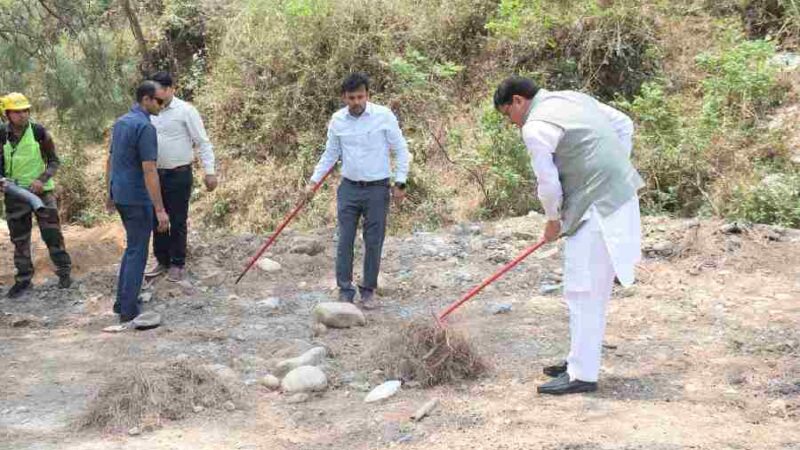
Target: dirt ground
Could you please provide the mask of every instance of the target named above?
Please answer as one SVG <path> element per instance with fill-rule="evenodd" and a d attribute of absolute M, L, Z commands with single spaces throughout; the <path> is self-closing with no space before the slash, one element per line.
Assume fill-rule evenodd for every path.
<path fill-rule="evenodd" d="M 396 396 L 376 405 L 362 402 L 367 390 L 386 380 L 370 358 L 369 349 L 406 319 L 428 316 L 452 301 L 536 239 L 543 219 L 533 216 L 483 224 L 465 224 L 437 232 L 387 238 L 379 310 L 367 314 L 368 325 L 312 336 L 310 311 L 316 303 L 333 299 L 334 229 L 284 235 L 268 256 L 283 265 L 279 272 L 252 271 L 238 287 L 232 282 L 245 260 L 263 240 L 263 236 L 191 235 L 190 282 L 178 285 L 160 281 L 152 288 L 153 298 L 145 307 L 162 313 L 165 325 L 155 330 L 110 335 L 100 330 L 116 321 L 111 312 L 116 271 L 124 238 L 118 226 L 67 230 L 67 244 L 74 257 L 78 283 L 67 291 L 58 291 L 42 244 L 36 250 L 37 290 L 20 300 L 0 299 L 0 448 L 49 450 L 132 449 L 464 449 L 800 449 L 800 233 L 765 227 L 742 231 L 719 222 L 645 218 L 645 260 L 640 266 L 638 283 L 630 289 L 617 289 L 611 306 L 599 392 L 558 398 L 536 395 L 535 386 L 546 380 L 540 368 L 563 357 L 568 347 L 566 310 L 557 291 L 561 255 L 555 245 L 540 251 L 457 312 L 450 326 L 468 332 L 493 369 L 483 379 L 426 389 L 407 383 Z M 233 411 L 211 409 L 128 436 L 127 430 L 77 431 L 74 425 L 102 384 L 134 365 L 180 358 L 231 368 L 247 400 Z M 258 383 L 279 362 L 315 345 L 324 345 L 332 355 L 324 366 L 330 389 L 296 405 Z M 8 288 L 13 278 L 12 253 L 6 230 L 0 227 L 0 282 Z M 415 423 L 408 416 L 432 397 L 441 401 L 430 417 Z M 262 299 L 279 297 L 280 307 L 272 310 Z M 511 305 L 510 313 L 492 314 L 498 304 Z M 325 250 L 314 257 L 304 253 L 314 245 Z"/>

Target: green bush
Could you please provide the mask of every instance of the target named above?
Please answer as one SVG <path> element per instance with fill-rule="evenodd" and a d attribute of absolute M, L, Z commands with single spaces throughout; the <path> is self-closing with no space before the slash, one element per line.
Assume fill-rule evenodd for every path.
<path fill-rule="evenodd" d="M 732 218 L 757 223 L 773 224 L 790 227 L 800 228 L 800 174 L 794 173 L 774 173 L 766 176 L 757 184 L 740 186 L 736 191 L 727 215 Z"/>
<path fill-rule="evenodd" d="M 762 40 L 740 42 L 730 49 L 716 53 L 705 53 L 697 56 L 697 64 L 709 74 L 702 82 L 704 95 L 703 106 L 703 122 L 706 127 L 714 128 L 753 123 L 755 119 L 763 116 L 766 111 L 780 101 L 781 95 L 776 79 L 779 68 L 771 61 L 776 51 L 774 43 Z"/>
<path fill-rule="evenodd" d="M 621 95 L 630 99 L 638 93 L 641 85 L 659 73 L 660 51 L 657 44 L 656 26 L 652 17 L 642 11 L 641 2 L 620 1 L 611 9 L 601 9 L 595 0 L 571 0 L 567 2 L 552 0 L 502 0 L 487 28 L 495 39 L 495 45 L 505 49 L 507 58 L 502 64 L 515 70 L 541 74 L 540 78 L 550 89 L 570 89 L 587 91 L 606 101 Z"/>
<path fill-rule="evenodd" d="M 519 131 L 508 125 L 507 120 L 492 107 L 487 105 L 481 115 L 478 134 L 480 138 L 477 148 L 478 161 L 483 172 L 483 186 L 485 198 L 482 204 L 482 216 L 487 217 L 499 217 L 509 215 L 513 216 L 525 214 L 537 205 L 530 159 L 528 152 L 520 137 Z"/>

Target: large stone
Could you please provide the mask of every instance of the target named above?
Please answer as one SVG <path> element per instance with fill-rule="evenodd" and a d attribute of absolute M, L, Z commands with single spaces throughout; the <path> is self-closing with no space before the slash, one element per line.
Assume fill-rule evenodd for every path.
<path fill-rule="evenodd" d="M 279 263 L 268 258 L 261 258 L 257 263 L 257 265 L 262 271 L 270 273 L 279 271 L 281 270 L 281 266 Z"/>
<path fill-rule="evenodd" d="M 342 302 L 327 302 L 320 303 L 314 308 L 313 312 L 315 320 L 331 328 L 348 328 L 354 326 L 363 326 L 367 323 L 364 315 L 354 304 Z"/>
<path fill-rule="evenodd" d="M 282 361 L 276 365 L 276 372 L 280 375 L 285 374 L 296 368 L 303 366 L 316 366 L 323 362 L 327 356 L 327 349 L 323 347 L 316 347 L 307 351 L 300 356 Z"/>
<path fill-rule="evenodd" d="M 327 378 L 323 371 L 316 367 L 312 366 L 301 366 L 288 373 L 282 380 L 281 385 L 284 392 L 292 393 L 322 391 L 327 388 Z"/>
<path fill-rule="evenodd" d="M 290 250 L 291 253 L 302 254 L 310 256 L 314 256 L 324 251 L 325 247 L 323 243 L 312 238 L 302 237 L 297 237 L 294 241 Z"/>

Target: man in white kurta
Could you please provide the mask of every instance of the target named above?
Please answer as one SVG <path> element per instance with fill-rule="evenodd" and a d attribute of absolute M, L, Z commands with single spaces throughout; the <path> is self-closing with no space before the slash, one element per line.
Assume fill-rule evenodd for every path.
<path fill-rule="evenodd" d="M 611 296 L 615 275 L 624 287 L 633 284 L 635 264 L 640 260 L 641 229 L 637 191 L 644 183 L 630 163 L 633 129 L 632 121 L 624 114 L 586 95 L 571 91 L 551 92 L 539 88 L 530 80 L 514 76 L 503 82 L 495 93 L 495 107 L 520 127 L 538 183 L 538 194 L 548 221 L 543 235 L 546 240 L 553 241 L 565 235 L 564 294 L 570 313 L 571 350 L 565 362 L 545 368 L 544 372 L 555 379 L 538 387 L 540 394 L 558 394 L 596 391 L 601 361 L 602 344 L 606 321 L 606 307 Z"/>

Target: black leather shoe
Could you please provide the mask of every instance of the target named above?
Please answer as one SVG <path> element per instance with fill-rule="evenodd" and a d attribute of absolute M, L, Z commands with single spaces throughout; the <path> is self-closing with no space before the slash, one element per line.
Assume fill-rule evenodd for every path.
<path fill-rule="evenodd" d="M 61 289 L 67 289 L 71 287 L 72 285 L 72 280 L 69 274 L 64 274 L 66 275 L 60 275 L 59 278 L 58 287 Z"/>
<path fill-rule="evenodd" d="M 24 281 L 22 282 L 16 282 L 9 290 L 6 294 L 7 298 L 13 299 L 21 296 L 28 290 L 32 287 L 32 283 L 29 281 Z"/>
<path fill-rule="evenodd" d="M 593 392 L 597 390 L 597 382 L 586 382 L 579 380 L 570 380 L 569 374 L 564 373 L 558 377 L 537 387 L 538 394 L 560 395 L 576 393 L 580 393 Z"/>
<path fill-rule="evenodd" d="M 553 377 L 557 377 L 561 375 L 567 371 L 568 364 L 567 361 L 563 361 L 555 365 L 547 366 L 543 368 L 543 373 L 548 376 Z"/>

